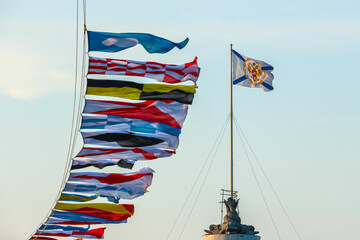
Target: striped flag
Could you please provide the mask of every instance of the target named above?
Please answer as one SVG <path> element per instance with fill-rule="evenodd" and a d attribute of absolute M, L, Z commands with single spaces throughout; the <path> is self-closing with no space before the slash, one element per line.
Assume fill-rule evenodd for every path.
<path fill-rule="evenodd" d="M 107 148 L 132 147 L 144 147 L 149 146 L 157 148 L 176 150 L 179 144 L 179 138 L 172 136 L 155 134 L 139 133 L 134 133 L 122 131 L 116 131 L 118 132 L 103 130 L 98 131 L 82 132 L 83 137 L 85 146 L 89 147 L 90 145 L 94 146 L 95 145 Z"/>
<path fill-rule="evenodd" d="M 83 157 L 89 159 L 118 159 L 141 160 L 152 160 L 158 158 L 165 157 L 169 157 L 176 152 L 172 150 L 165 150 L 151 147 L 133 148 L 97 148 L 83 147 L 82 149 L 76 157 L 81 158 Z"/>
<path fill-rule="evenodd" d="M 44 225 L 44 224 L 40 226 L 38 230 L 44 230 L 42 229 L 51 230 L 60 230 L 73 231 L 73 230 L 82 232 L 86 232 L 91 229 L 89 225 L 87 228 L 82 227 L 70 226 L 54 225 Z"/>
<path fill-rule="evenodd" d="M 47 227 L 45 230 L 38 230 L 35 235 L 48 236 L 68 237 L 79 237 L 91 239 L 103 239 L 104 237 L 104 232 L 105 228 L 100 228 L 89 230 L 85 232 L 80 231 L 76 230 L 71 230 L 53 229 L 49 229 L 48 231 Z"/>
<path fill-rule="evenodd" d="M 147 188 L 151 185 L 153 176 L 153 170 L 149 168 L 144 168 L 137 172 L 125 174 L 108 173 L 88 172 L 81 172 L 71 173 L 68 181 L 64 189 L 65 192 L 77 192 L 89 194 L 90 193 L 96 193 L 103 197 L 111 197 L 119 199 L 133 199 L 140 196 L 144 195 L 145 192 L 147 192 Z"/>
<path fill-rule="evenodd" d="M 192 103 L 197 86 L 178 85 L 172 84 L 150 84 L 146 83 L 144 84 L 133 82 L 120 80 L 87 79 L 87 87 L 86 94 L 91 95 L 111 97 L 117 97 L 129 99 L 134 100 L 173 100 L 181 103 L 188 104 Z"/>
<path fill-rule="evenodd" d="M 127 223 L 127 218 L 131 216 L 128 214 L 119 214 L 115 216 L 116 220 L 107 220 L 103 218 L 87 215 L 73 212 L 53 210 L 53 213 L 51 217 L 49 217 L 45 224 L 52 224 L 73 225 L 77 225 L 98 224 L 106 224 L 110 223 L 112 224 Z"/>
<path fill-rule="evenodd" d="M 97 194 L 89 196 L 87 196 L 76 194 L 72 194 L 62 193 L 59 199 L 60 201 L 64 201 L 81 202 L 86 202 L 94 200 L 98 198 L 98 196 Z"/>
<path fill-rule="evenodd" d="M 187 114 L 188 105 L 172 101 L 147 101 L 134 103 L 118 101 L 90 100 L 85 100 L 85 105 L 83 113 L 88 114 L 92 114 L 109 115 L 113 116 L 137 119 L 158 123 L 166 124 L 174 128 L 180 129 L 182 126 Z"/>
<path fill-rule="evenodd" d="M 179 136 L 181 132 L 181 129 L 175 128 L 165 124 L 157 123 L 136 119 L 127 118 L 119 117 L 108 115 L 92 115 L 84 114 L 82 117 L 81 131 L 88 130 L 107 130 L 114 131 L 114 130 L 121 131 L 126 131 L 131 132 L 155 134 L 164 135 Z"/>
<path fill-rule="evenodd" d="M 141 185 L 145 186 L 149 186 L 151 183 L 151 179 L 154 172 L 151 168 L 145 167 L 136 172 L 126 173 L 113 173 L 91 172 L 71 172 L 68 181 L 78 181 L 90 183 L 118 184 L 129 182 L 138 181 L 137 183 L 141 182 Z"/>
<path fill-rule="evenodd" d="M 131 188 L 131 184 L 122 184 L 117 186 L 108 184 L 102 184 L 96 183 L 98 184 L 84 183 L 85 184 L 72 182 L 67 182 L 63 191 L 66 192 L 72 193 L 93 194 L 95 193 L 100 195 L 100 197 L 106 197 L 106 198 L 110 197 L 110 199 L 114 198 L 119 199 L 133 199 L 138 197 L 144 195 L 146 191 L 143 189 L 139 187 L 132 187 Z M 122 185 L 126 185 L 125 186 L 129 185 L 130 187 L 122 187 Z"/>
<path fill-rule="evenodd" d="M 134 206 L 131 204 L 121 204 L 99 203 L 81 203 L 77 204 L 63 203 L 58 202 L 54 208 L 54 209 L 74 213 L 80 214 L 103 219 L 107 221 L 112 221 L 125 220 L 129 217 L 133 215 L 134 211 Z"/>
<path fill-rule="evenodd" d="M 88 74 L 116 75 L 121 75 L 143 77 L 150 78 L 159 82 L 172 83 L 177 83 L 187 81 L 193 81 L 195 84 L 199 75 L 200 69 L 197 64 L 197 57 L 191 62 L 180 65 L 169 64 L 165 64 L 154 62 L 145 62 L 129 60 L 90 57 L 89 59 Z"/>
<path fill-rule="evenodd" d="M 36 235 L 32 236 L 29 240 L 58 240 L 54 238 L 40 236 Z"/>

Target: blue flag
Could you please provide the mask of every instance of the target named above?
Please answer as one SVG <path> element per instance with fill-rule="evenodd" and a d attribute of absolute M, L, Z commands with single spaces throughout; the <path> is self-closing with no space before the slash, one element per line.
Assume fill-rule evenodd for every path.
<path fill-rule="evenodd" d="M 44 225 L 44 224 L 37 230 L 40 231 L 45 229 L 48 230 L 56 230 L 58 229 L 66 231 L 79 231 L 84 233 L 91 229 L 89 224 L 87 228 L 73 226 L 69 226 L 53 225 Z"/>
<path fill-rule="evenodd" d="M 98 217 L 82 214 L 71 212 L 65 211 L 53 210 L 53 213 L 51 217 L 49 217 L 45 224 L 56 224 L 65 225 L 69 224 L 74 225 L 78 225 L 99 224 L 106 224 L 110 223 L 112 224 L 125 223 L 127 222 L 126 218 L 125 220 L 108 220 Z"/>
<path fill-rule="evenodd" d="M 117 52 L 118 52 L 135 46 L 140 43 L 148 53 L 166 53 L 171 50 L 176 46 L 177 48 L 182 49 L 188 43 L 189 39 L 187 38 L 183 41 L 179 43 L 176 43 L 166 39 L 149 34 L 143 33 L 116 33 L 98 32 L 88 31 L 89 51 Z"/>

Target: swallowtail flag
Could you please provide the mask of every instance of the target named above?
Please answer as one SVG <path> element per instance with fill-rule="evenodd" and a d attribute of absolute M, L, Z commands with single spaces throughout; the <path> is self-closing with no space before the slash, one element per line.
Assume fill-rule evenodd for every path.
<path fill-rule="evenodd" d="M 101 32 L 87 31 L 88 37 L 89 51 L 115 52 L 121 51 L 135 46 L 138 44 L 142 45 L 148 53 L 166 53 L 176 47 L 179 49 L 185 47 L 189 40 L 187 37 L 183 42 L 176 43 L 171 41 L 151 34 L 143 33 L 119 33 Z"/>

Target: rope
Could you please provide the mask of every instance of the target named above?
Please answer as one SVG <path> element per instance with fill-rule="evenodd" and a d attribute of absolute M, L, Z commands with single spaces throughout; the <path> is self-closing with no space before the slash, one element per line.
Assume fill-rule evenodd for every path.
<path fill-rule="evenodd" d="M 190 211 L 183 227 L 180 233 L 178 240 L 181 238 L 184 231 L 186 227 L 192 213 L 199 197 L 204 185 L 209 173 L 213 163 L 216 155 L 218 151 L 220 144 L 224 135 L 225 131 L 224 131 L 229 119 L 229 115 L 222 129 L 221 138 L 220 136 L 219 144 L 218 144 L 214 153 L 213 158 L 210 163 L 209 167 L 207 171 L 204 179 L 201 185 L 195 200 Z M 210 153 L 208 157 L 209 159 L 210 155 Z M 215 147 L 215 144 L 214 145 Z"/>
<path fill-rule="evenodd" d="M 75 114 L 76 110 L 77 88 L 78 76 L 77 78 L 78 70 L 78 49 L 79 36 L 78 38 L 79 30 L 79 0 L 77 0 L 76 3 L 77 4 L 76 9 L 76 46 L 75 61 L 74 90 L 73 107 L 72 118 L 72 122 L 69 143 L 66 163 L 62 180 L 62 182 L 55 201 L 44 219 L 37 229 L 38 229 L 45 223 L 44 228 L 40 231 L 39 235 L 41 235 L 46 228 L 48 224 L 44 222 L 53 215 L 53 209 L 56 205 L 64 188 L 70 167 L 71 159 L 76 139 L 76 135 L 75 131 L 78 127 L 77 123 L 74 131 Z M 83 78 L 84 64 L 82 65 L 82 76 L 80 82 L 81 85 L 83 85 Z M 78 104 L 77 118 L 76 122 L 78 122 L 79 117 L 80 105 Z M 36 230 L 27 238 L 30 239 L 34 234 L 38 231 Z M 85 44 L 83 45 L 83 55 L 85 55 Z M 79 96 L 79 104 L 81 100 Z M 34 239 L 38 239 L 37 235 Z M 81 88 L 80 94 L 82 91 L 82 86 Z M 84 56 L 83 58 L 83 63 L 84 63 Z M 84 44 L 85 40 L 84 38 Z"/>
<path fill-rule="evenodd" d="M 248 161 L 252 171 L 254 177 L 256 181 L 258 187 L 260 191 L 262 197 L 265 204 L 270 217 L 275 229 L 279 239 L 281 240 L 281 236 L 280 235 L 277 227 L 275 223 L 274 219 L 272 215 L 269 207 L 263 192 L 258 179 L 256 175 L 255 171 L 251 162 L 247 151 L 243 140 L 240 134 L 240 132 L 238 128 L 237 121 L 234 122 L 236 123 L 235 125 L 241 141 L 243 147 Z"/>
<path fill-rule="evenodd" d="M 80 90 L 80 94 L 82 94 L 79 98 L 77 115 L 75 130 L 76 128 L 76 133 L 78 133 L 80 129 L 81 117 L 81 112 L 83 108 L 84 101 L 81 101 L 84 99 L 85 95 L 84 88 L 85 70 L 85 65 L 86 55 L 85 51 L 86 47 L 85 45 L 86 41 L 85 40 L 85 36 L 86 32 L 84 30 L 83 43 L 83 57 L 82 61 L 83 61 L 82 67 L 81 80 Z M 76 144 L 78 134 L 75 134 L 74 137 L 74 141 L 72 145 L 71 154 L 72 157 L 74 154 L 75 146 L 75 142 Z M 71 166 L 69 166 L 68 168 L 68 172 L 70 170 Z"/>
<path fill-rule="evenodd" d="M 87 55 L 86 48 L 86 30 L 87 32 L 86 23 L 86 0 L 83 0 L 83 16 L 84 26 L 83 45 L 83 53 L 81 78 L 80 93 L 81 94 L 82 93 L 81 97 L 79 98 L 77 116 L 76 124 L 76 128 L 75 128 L 77 133 L 80 131 L 80 126 L 81 118 L 80 118 L 84 103 L 84 101 L 81 101 L 85 98 L 84 85 L 85 73 L 85 69 L 86 53 Z M 76 134 L 75 133 L 74 139 L 74 143 L 72 146 L 71 152 L 71 156 L 74 156 L 75 144 L 76 143 L 78 134 Z M 69 165 L 68 172 L 71 168 Z"/>
<path fill-rule="evenodd" d="M 220 135 L 224 130 L 228 122 L 229 118 L 228 116 L 224 123 L 209 153 L 194 183 L 183 205 L 172 227 L 170 231 L 167 236 L 166 240 L 168 240 L 179 219 L 192 193 L 195 188 L 204 169 L 207 164 L 211 154 L 215 147 L 215 146 L 218 142 Z"/>
<path fill-rule="evenodd" d="M 258 159 L 250 144 L 240 126 L 236 119 L 235 120 L 237 125 L 238 123 L 238 127 L 248 146 L 252 154 L 265 178 L 275 196 L 279 203 L 284 213 L 291 225 L 294 231 L 299 239 L 302 240 L 299 233 L 298 232 L 290 217 L 280 199 L 269 179 L 263 168 Z"/>

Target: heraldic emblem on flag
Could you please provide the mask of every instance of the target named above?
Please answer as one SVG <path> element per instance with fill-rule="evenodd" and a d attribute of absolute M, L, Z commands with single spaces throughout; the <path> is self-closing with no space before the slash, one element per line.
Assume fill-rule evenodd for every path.
<path fill-rule="evenodd" d="M 232 61 L 233 69 L 232 74 L 233 84 L 238 85 L 255 88 L 261 88 L 265 91 L 269 91 L 273 90 L 272 82 L 274 77 L 272 73 L 273 67 L 265 62 L 245 57 L 232 49 Z"/>

